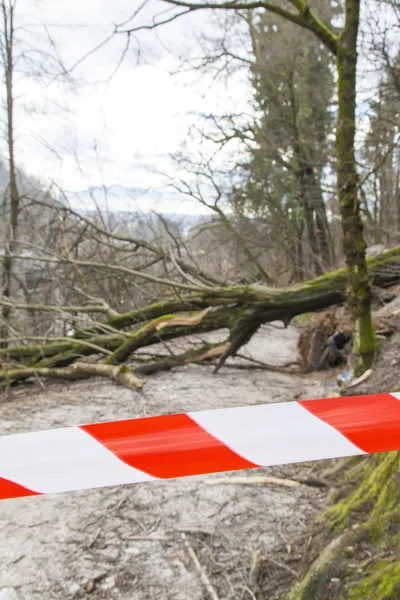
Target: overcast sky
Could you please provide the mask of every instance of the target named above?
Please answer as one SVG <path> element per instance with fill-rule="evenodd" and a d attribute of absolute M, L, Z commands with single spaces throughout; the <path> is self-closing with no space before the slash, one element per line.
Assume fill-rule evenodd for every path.
<path fill-rule="evenodd" d="M 17 98 L 16 109 L 17 159 L 27 172 L 47 182 L 53 180 L 64 190 L 71 192 L 83 191 L 92 186 L 120 186 L 137 189 L 153 188 L 156 192 L 145 203 L 141 195 L 137 206 L 151 210 L 164 198 L 162 209 L 168 212 L 203 212 L 205 208 L 185 202 L 170 194 L 165 195 L 165 178 L 154 171 L 161 171 L 173 176 L 175 172 L 167 156 L 178 150 L 190 125 L 197 119 L 196 113 L 250 111 L 250 89 L 243 74 L 235 78 L 227 91 L 222 78 L 212 80 L 205 76 L 195 78 L 190 74 L 170 75 L 178 66 L 177 56 L 187 54 L 192 50 L 196 33 L 211 28 L 208 14 L 199 12 L 194 17 L 179 19 L 156 33 L 145 31 L 138 36 L 140 47 L 134 39 L 123 62 L 115 73 L 126 42 L 126 36 L 116 36 L 72 70 L 73 86 L 68 86 L 63 79 L 31 77 L 20 73 L 16 75 L 15 94 Z M 53 38 L 59 58 L 65 67 L 70 68 L 111 34 L 115 24 L 125 21 L 140 4 L 140 0 L 119 0 L 114 4 L 106 0 L 17 0 L 16 25 L 23 28 L 17 33 L 25 52 L 38 63 L 44 62 L 33 50 L 49 51 L 48 34 Z M 153 14 L 167 6 L 154 0 L 135 23 L 148 23 Z M 109 203 L 116 208 L 134 208 L 136 194 L 117 199 L 114 193 Z M 99 190 L 97 200 L 103 205 L 104 194 Z M 82 199 L 88 206 L 92 203 L 86 193 Z M 59 72 L 59 68 L 53 65 L 53 73 Z M 22 60 L 18 67 L 26 67 Z"/>
<path fill-rule="evenodd" d="M 16 108 L 17 159 L 27 172 L 46 181 L 53 180 L 65 190 L 74 192 L 84 190 L 91 186 L 122 186 L 132 188 L 161 188 L 166 180 L 153 171 L 173 173 L 168 156 L 178 150 L 190 124 L 197 120 L 196 113 L 247 107 L 248 97 L 245 83 L 235 82 L 235 100 L 226 92 L 224 82 L 213 83 L 205 77 L 200 78 L 187 75 L 170 75 L 178 66 L 177 57 L 193 46 L 194 35 L 206 24 L 206 15 L 198 14 L 195 20 L 187 18 L 177 21 L 156 34 L 147 31 L 139 35 L 140 49 L 135 39 L 118 71 L 114 73 L 126 43 L 126 36 L 118 36 L 95 52 L 72 71 L 75 84 L 68 87 L 64 81 L 46 78 L 40 83 L 36 78 L 18 75 L 15 90 L 18 97 Z M 108 37 L 115 24 L 126 20 L 140 4 L 138 0 L 119 0 L 115 5 L 105 0 L 70 0 L 66 2 L 50 0 L 17 0 L 16 25 L 24 27 L 18 34 L 25 49 L 27 45 L 49 51 L 47 32 L 52 36 L 63 64 L 68 68 Z M 205 212 L 203 208 L 176 201 L 169 195 L 164 210 Z M 164 4 L 155 2 L 137 22 L 145 22 L 156 10 L 165 8 Z M 120 206 L 132 206 L 133 198 L 121 199 Z M 103 193 L 99 192 L 98 199 L 102 202 Z M 111 204 L 118 205 L 115 195 Z"/>

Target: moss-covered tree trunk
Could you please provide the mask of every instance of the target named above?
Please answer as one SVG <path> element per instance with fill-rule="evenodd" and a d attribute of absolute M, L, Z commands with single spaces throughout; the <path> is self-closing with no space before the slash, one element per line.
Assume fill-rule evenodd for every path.
<path fill-rule="evenodd" d="M 398 600 L 400 596 L 400 564 L 399 560 L 400 540 L 400 513 L 398 503 L 400 484 L 399 474 L 400 460 L 400 452 L 379 453 L 366 458 L 348 461 L 341 488 L 350 487 L 348 493 L 319 518 L 319 532 L 314 535 L 315 550 L 318 554 L 303 578 L 295 582 L 285 600 Z"/>
<path fill-rule="evenodd" d="M 357 358 L 356 369 L 359 373 L 370 367 L 377 347 L 377 340 L 372 323 L 371 310 L 371 294 L 366 261 L 366 246 L 358 196 L 358 186 L 354 145 L 355 136 L 356 98 L 357 41 L 359 25 L 360 0 L 346 0 L 345 5 L 346 14 L 344 27 L 339 39 L 337 54 L 338 78 L 338 115 L 336 140 L 337 144 L 337 161 L 338 193 L 341 210 L 343 233 L 343 245 L 349 276 L 347 297 L 355 319 L 354 353 Z"/>
<path fill-rule="evenodd" d="M 101 325 L 76 331 L 73 338 L 63 339 L 54 339 L 48 343 L 16 346 L 0 349 L 0 362 L 4 361 L 4 371 L 0 373 L 0 382 L 6 378 L 6 370 L 13 370 L 12 379 L 25 379 L 21 370 L 15 373 L 15 369 L 46 369 L 68 367 L 75 362 L 91 355 L 108 355 L 106 362 L 113 365 L 132 359 L 139 349 L 185 336 L 224 329 L 230 329 L 229 338 L 224 342 L 225 348 L 219 345 L 217 349 L 207 345 L 200 350 L 200 355 L 207 354 L 206 359 L 219 358 L 218 370 L 229 356 L 234 356 L 242 345 L 246 344 L 261 324 L 277 320 L 287 324 L 295 316 L 303 313 L 325 309 L 332 305 L 344 302 L 346 298 L 347 269 L 343 268 L 313 280 L 282 289 L 272 288 L 262 285 L 250 285 L 227 287 L 199 288 L 197 292 L 189 293 L 122 314 L 108 316 L 108 320 Z M 400 246 L 368 260 L 368 272 L 372 284 L 377 287 L 387 287 L 400 282 Z M 197 352 L 171 357 L 156 363 L 149 358 L 149 364 L 139 369 L 138 373 L 149 373 L 198 360 Z"/>

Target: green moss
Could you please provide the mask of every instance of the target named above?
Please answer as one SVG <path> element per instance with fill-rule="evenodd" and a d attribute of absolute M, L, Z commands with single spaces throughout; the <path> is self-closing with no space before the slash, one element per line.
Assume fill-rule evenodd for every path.
<path fill-rule="evenodd" d="M 336 290 L 345 290 L 348 277 L 348 270 L 346 266 L 313 279 L 297 284 L 286 291 L 291 293 L 304 290 L 306 292 L 320 289 L 322 291 L 331 286 Z M 381 269 L 386 267 L 391 264 L 398 266 L 400 255 L 400 246 L 390 250 L 386 251 L 377 257 L 371 257 L 367 259 L 368 274 L 371 279 L 372 283 L 374 283 L 375 278 L 379 273 Z M 394 274 L 394 284 L 399 278 Z M 275 290 L 281 294 L 287 290 Z"/>
<path fill-rule="evenodd" d="M 67 341 L 63 342 L 55 342 L 42 345 L 40 351 L 38 350 L 38 346 L 31 346 L 27 345 L 21 346 L 14 346 L 10 348 L 6 348 L 0 349 L 0 358 L 4 357 L 5 360 L 9 360 L 11 358 L 25 358 L 31 356 L 50 356 L 70 347 L 71 343 Z"/>
<path fill-rule="evenodd" d="M 344 548 L 350 544 L 354 534 L 345 532 L 335 539 L 327 545 L 319 556 L 311 566 L 306 576 L 303 580 L 296 584 L 289 594 L 286 600 L 322 600 L 329 598 L 327 590 L 329 590 L 332 580 L 343 576 L 345 572 Z"/>
<path fill-rule="evenodd" d="M 363 314 L 356 319 L 353 338 L 353 353 L 356 358 L 355 369 L 355 374 L 358 376 L 371 367 L 373 363 L 375 355 L 378 349 L 378 340 L 375 333 L 370 309 L 366 308 Z"/>
<path fill-rule="evenodd" d="M 190 308 L 191 301 L 193 301 L 193 309 L 198 306 L 202 307 L 201 297 L 192 295 L 192 296 L 185 297 L 186 305 L 184 301 L 180 300 L 164 300 L 154 303 L 143 308 L 130 311 L 129 312 L 114 316 L 108 318 L 105 324 L 117 329 L 121 329 L 130 326 L 135 323 L 151 320 L 161 317 L 165 314 L 175 313 Z"/>
<path fill-rule="evenodd" d="M 298 324 L 299 325 L 303 325 L 308 323 L 311 322 L 314 315 L 315 314 L 311 312 L 307 312 L 299 315 L 294 318 L 294 322 Z"/>
<path fill-rule="evenodd" d="M 157 330 L 157 325 L 177 318 L 180 315 L 172 314 L 165 314 L 147 323 L 135 331 L 125 340 L 122 343 L 116 350 L 113 355 L 108 357 L 106 361 L 106 364 L 120 363 L 127 359 L 132 352 L 148 337 L 152 337 Z"/>
<path fill-rule="evenodd" d="M 240 322 L 247 319 L 252 316 L 252 311 L 246 308 L 239 308 L 235 311 L 237 312 L 231 316 L 228 320 L 227 326 L 231 334 L 232 335 L 239 323 Z"/>
<path fill-rule="evenodd" d="M 343 600 L 400 600 L 400 564 L 396 559 L 400 550 L 400 511 L 398 503 L 400 487 L 400 452 L 389 452 L 358 459 L 345 478 L 345 485 L 352 481 L 352 491 L 332 508 L 324 514 L 321 521 L 325 526 L 316 546 L 324 548 L 318 558 L 310 567 L 307 574 L 291 591 L 286 600 L 324 600 L 331 597 Z M 357 561 L 357 553 L 353 557 L 354 546 L 367 547 L 372 557 L 365 562 L 361 560 Z M 331 595 L 332 577 L 341 582 L 340 596 Z M 352 562 L 357 563 L 349 567 L 349 557 L 346 551 L 347 547 L 352 547 Z M 332 535 L 332 529 L 340 533 L 333 542 L 325 543 Z M 375 555 L 377 562 L 372 562 Z"/>
<path fill-rule="evenodd" d="M 388 250 L 381 254 L 377 256 L 370 257 L 367 261 L 369 268 L 376 269 L 384 265 L 387 265 L 390 260 L 393 259 L 393 264 L 397 264 L 400 254 L 400 246 L 395 247 L 395 248 Z"/>
<path fill-rule="evenodd" d="M 400 596 L 400 564 L 381 561 L 374 566 L 371 573 L 358 584 L 349 589 L 349 600 L 399 600 Z"/>
<path fill-rule="evenodd" d="M 358 511 L 367 510 L 369 515 L 365 523 L 366 530 L 370 533 L 375 542 L 379 541 L 387 531 L 388 520 L 398 512 L 398 499 L 400 484 L 399 478 L 400 468 L 400 456 L 398 452 L 392 452 L 381 454 L 376 454 L 364 462 L 357 479 L 358 484 L 354 491 L 347 497 L 340 501 L 328 511 L 327 518 L 332 526 L 339 529 L 343 529 L 348 525 L 350 520 Z"/>
<path fill-rule="evenodd" d="M 69 342 L 65 342 L 58 352 L 49 352 L 49 345 L 44 346 L 46 353 L 39 352 L 32 360 L 29 366 L 37 368 L 61 366 L 67 366 L 76 360 L 77 357 L 88 356 L 94 352 L 91 347 L 82 343 L 76 343 L 71 345 Z M 120 342 L 120 338 L 113 335 L 105 335 L 103 336 L 95 337 L 86 339 L 85 342 L 99 346 L 106 349 L 113 350 L 119 346 Z M 62 348 L 66 348 L 66 350 L 62 352 Z M 55 350 L 57 347 L 55 344 L 54 346 Z"/>
<path fill-rule="evenodd" d="M 314 279 L 303 282 L 295 285 L 289 290 L 305 290 L 325 288 L 333 283 L 337 286 L 339 282 L 339 284 L 345 285 L 347 278 L 347 268 L 345 267 L 320 276 Z"/>
<path fill-rule="evenodd" d="M 165 341 L 194 333 L 201 333 L 213 330 L 224 328 L 237 321 L 238 315 L 242 309 L 221 307 L 205 315 L 197 325 L 179 325 L 173 322 L 177 317 L 182 316 L 177 314 L 165 315 L 153 320 L 135 331 L 125 340 L 118 346 L 113 355 L 107 358 L 106 364 L 110 364 L 124 362 L 138 347 L 142 347 L 165 340 Z M 165 321 L 172 321 L 169 326 L 157 331 L 156 325 Z M 197 313 L 186 313 L 185 317 L 195 316 Z"/>

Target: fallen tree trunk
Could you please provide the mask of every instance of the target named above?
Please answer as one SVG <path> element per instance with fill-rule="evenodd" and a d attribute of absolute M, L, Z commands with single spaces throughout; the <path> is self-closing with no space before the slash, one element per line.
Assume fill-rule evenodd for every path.
<path fill-rule="evenodd" d="M 0 349 L 0 360 L 13 360 L 23 364 L 25 368 L 38 369 L 67 367 L 83 357 L 98 353 L 101 348 L 113 353 L 107 360 L 108 365 L 122 363 L 140 348 L 194 334 L 200 334 L 225 328 L 229 329 L 230 335 L 222 356 L 220 352 L 217 371 L 229 356 L 233 356 L 250 340 L 261 324 L 277 320 L 287 325 L 294 316 L 327 308 L 345 301 L 347 272 L 344 268 L 286 289 L 280 289 L 259 285 L 205 288 L 152 304 L 143 308 L 120 315 L 110 315 L 102 325 L 77 331 L 70 341 L 53 342 L 41 345 L 19 346 Z M 400 282 L 400 246 L 368 261 L 369 273 L 372 285 L 384 288 Z M 120 331 L 129 327 L 134 329 L 128 332 Z M 149 372 L 157 369 L 149 365 Z"/>
<path fill-rule="evenodd" d="M 117 364 L 126 361 L 133 352 L 142 346 L 149 338 L 151 339 L 156 333 L 168 328 L 180 326 L 189 326 L 191 327 L 199 325 L 211 309 L 210 307 L 199 313 L 192 316 L 185 316 L 167 315 L 154 320 L 129 336 L 106 361 L 107 364 Z"/>
<path fill-rule="evenodd" d="M 227 349 L 227 343 L 223 344 L 207 344 L 179 355 L 171 356 L 140 365 L 133 371 L 125 365 L 113 365 L 98 363 L 90 363 L 78 362 L 69 367 L 52 367 L 11 368 L 0 372 L 0 379 L 4 379 L 5 387 L 9 388 L 11 383 L 32 378 L 52 378 L 73 381 L 87 378 L 93 376 L 108 378 L 129 388 L 136 389 L 141 389 L 146 381 L 138 375 L 148 375 L 169 370 L 177 366 L 201 362 L 220 356 Z"/>
<path fill-rule="evenodd" d="M 88 363 L 78 362 L 67 368 L 20 368 L 10 369 L 6 371 L 0 372 L 0 377 L 6 380 L 7 382 L 28 379 L 33 377 L 40 378 L 55 378 L 69 380 L 74 380 L 85 379 L 89 377 L 96 376 L 112 379 L 112 380 L 134 389 L 141 389 L 145 383 L 145 379 L 140 378 L 125 365 L 116 366 L 94 363 Z"/>
<path fill-rule="evenodd" d="M 220 287 L 208 288 L 203 291 L 189 294 L 184 294 L 177 298 L 171 298 L 159 301 L 142 308 L 113 316 L 108 317 L 101 326 L 77 330 L 72 338 L 76 339 L 100 335 L 111 330 L 120 330 L 170 314 L 200 310 L 210 307 L 237 305 L 252 307 L 260 306 L 267 310 L 277 309 L 278 318 L 285 314 L 290 318 L 298 314 L 311 311 L 319 310 L 344 301 L 347 281 L 347 268 L 343 268 L 317 278 L 294 286 L 287 289 L 280 289 L 259 285 L 244 285 L 229 287 Z M 394 285 L 400 281 L 400 247 L 381 253 L 383 254 L 368 259 L 368 272 L 373 286 L 384 288 Z"/>
<path fill-rule="evenodd" d="M 131 333 L 130 337 L 122 341 L 120 336 L 105 336 L 104 347 L 110 350 L 115 350 L 116 361 L 109 361 L 119 363 L 126 359 L 137 349 L 196 333 L 205 333 L 227 327 L 239 317 L 239 308 L 220 308 L 208 313 L 196 325 L 190 324 L 185 325 L 177 324 L 171 316 L 167 315 L 147 324 Z M 100 335 L 95 338 L 84 339 L 84 343 L 89 341 L 91 345 L 76 343 L 60 353 L 51 354 L 47 357 L 29 364 L 37 368 L 67 366 L 83 356 L 88 356 L 96 353 L 92 345 L 102 345 Z M 156 326 L 158 323 L 168 321 L 170 316 L 171 325 L 165 327 L 157 332 Z M 184 316 L 180 316 L 179 320 L 184 320 Z"/>

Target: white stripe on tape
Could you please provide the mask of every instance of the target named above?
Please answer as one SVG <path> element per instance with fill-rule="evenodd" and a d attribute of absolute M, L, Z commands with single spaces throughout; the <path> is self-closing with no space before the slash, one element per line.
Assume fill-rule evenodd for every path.
<path fill-rule="evenodd" d="M 101 444 L 80 428 L 72 427 L 39 432 L 19 434 L 8 436 L 0 436 L 0 477 L 10 480 L 34 491 L 44 493 L 62 492 L 77 489 L 84 489 L 150 481 L 155 478 L 126 464 Z"/>
<path fill-rule="evenodd" d="M 331 458 L 341 456 L 353 456 L 365 453 L 348 440 L 337 430 L 311 414 L 298 403 L 287 403 L 252 406 L 229 409 L 223 409 L 188 413 L 190 417 L 206 430 L 244 458 L 261 466 L 269 466 L 281 464 Z"/>

